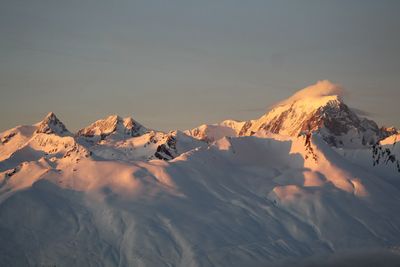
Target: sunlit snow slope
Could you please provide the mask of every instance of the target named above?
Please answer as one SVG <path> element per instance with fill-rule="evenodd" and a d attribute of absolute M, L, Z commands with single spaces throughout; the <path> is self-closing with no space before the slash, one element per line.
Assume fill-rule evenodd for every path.
<path fill-rule="evenodd" d="M 20 126 L 0 134 L 0 266 L 265 266 L 289 258 L 298 259 L 313 255 L 330 254 L 353 249 L 378 249 L 396 250 L 400 245 L 400 173 L 395 165 L 400 153 L 396 138 L 388 139 L 381 144 L 334 145 L 318 130 L 283 135 L 263 128 L 248 136 L 239 136 L 240 123 L 229 121 L 206 129 L 202 138 L 200 129 L 194 137 L 189 136 L 194 131 L 164 133 L 148 129 L 133 120 L 112 116 L 96 122 L 74 135 L 51 113 L 41 122 L 32 126 Z M 225 137 L 217 129 L 222 126 L 230 128 Z M 396 157 L 393 163 L 389 155 Z"/>

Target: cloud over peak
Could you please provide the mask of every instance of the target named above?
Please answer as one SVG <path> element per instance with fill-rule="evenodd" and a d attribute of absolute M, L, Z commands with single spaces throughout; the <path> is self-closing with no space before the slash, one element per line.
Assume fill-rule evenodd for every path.
<path fill-rule="evenodd" d="M 332 83 L 331 81 L 327 80 L 321 80 L 316 83 L 305 88 L 300 90 L 293 95 L 287 99 L 279 103 L 280 104 L 285 104 L 296 101 L 301 99 L 310 98 L 318 98 L 328 96 L 337 96 L 341 99 L 344 94 L 344 89 L 340 85 Z"/>

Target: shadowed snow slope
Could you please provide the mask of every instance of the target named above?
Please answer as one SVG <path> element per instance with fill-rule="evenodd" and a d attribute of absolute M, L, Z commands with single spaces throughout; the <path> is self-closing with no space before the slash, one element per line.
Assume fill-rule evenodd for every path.
<path fill-rule="evenodd" d="M 0 134 L 0 266 L 266 266 L 297 261 L 306 257 L 322 257 L 346 253 L 354 249 L 398 253 L 400 244 L 400 148 L 397 129 L 392 128 L 379 129 L 374 122 L 360 118 L 343 103 L 341 88 L 327 81 L 322 81 L 297 93 L 289 99 L 278 104 L 268 113 L 257 120 L 242 122 L 229 120 L 213 125 L 204 125 L 186 132 L 174 131 L 167 133 L 148 129 L 132 119 L 113 116 L 95 122 L 73 135 L 52 112 L 43 121 L 31 126 L 19 126 Z"/>
<path fill-rule="evenodd" d="M 2 266 L 13 264 L 26 265 L 87 266 L 93 265 L 106 266 L 263 266 L 282 259 L 309 256 L 322 253 L 331 253 L 353 248 L 390 248 L 398 246 L 400 241 L 400 207 L 400 192 L 382 177 L 368 172 L 361 166 L 352 164 L 326 144 L 320 136 L 291 138 L 253 137 L 223 138 L 209 146 L 191 150 L 170 161 L 157 160 L 132 162 L 96 160 L 90 156 L 71 161 L 68 157 L 48 162 L 45 158 L 18 166 L 14 173 L 4 173 L 1 185 L 0 222 L 0 239 L 8 242 L 0 242 L 0 262 Z"/>

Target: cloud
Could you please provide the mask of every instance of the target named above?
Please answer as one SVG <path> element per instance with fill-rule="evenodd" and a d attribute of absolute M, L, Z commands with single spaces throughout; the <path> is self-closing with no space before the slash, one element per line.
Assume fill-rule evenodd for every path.
<path fill-rule="evenodd" d="M 287 99 L 278 103 L 278 105 L 290 103 L 301 99 L 308 98 L 315 98 L 327 96 L 339 96 L 341 99 L 345 93 L 344 89 L 339 85 L 333 83 L 328 80 L 322 80 L 317 82 L 317 83 L 300 90 L 293 95 Z"/>

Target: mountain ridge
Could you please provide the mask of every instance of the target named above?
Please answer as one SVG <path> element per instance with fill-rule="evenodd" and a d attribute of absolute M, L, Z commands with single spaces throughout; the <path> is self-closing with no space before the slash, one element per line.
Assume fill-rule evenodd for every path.
<path fill-rule="evenodd" d="M 213 132 L 211 137 L 207 137 L 209 128 L 221 128 L 220 131 L 229 132 L 226 128 L 231 128 L 230 136 L 249 136 L 254 134 L 259 131 L 265 131 L 274 134 L 293 136 L 310 132 L 319 132 L 329 144 L 336 147 L 347 146 L 355 147 L 368 145 L 370 146 L 390 136 L 394 132 L 379 127 L 375 122 L 366 118 L 361 118 L 344 103 L 343 98 L 343 90 L 338 86 L 328 81 L 324 80 L 299 91 L 292 96 L 282 101 L 275 105 L 266 113 L 258 119 L 241 122 L 236 123 L 242 126 L 239 131 L 233 127 L 221 123 L 212 125 L 204 125 L 186 132 L 199 139 L 206 140 L 213 140 L 222 134 Z"/>
<path fill-rule="evenodd" d="M 202 126 L 192 131 L 172 131 L 167 133 L 146 128 L 134 120 L 113 115 L 93 123 L 74 134 L 66 131 L 65 126 L 52 112 L 37 124 L 16 127 L 0 134 L 0 241 L 0 266 L 7 266 L 16 263 L 22 266 L 197 266 L 263 266 L 289 259 L 294 261 L 311 256 L 329 257 L 341 251 L 364 250 L 381 250 L 399 253 L 400 241 L 400 160 L 397 129 L 382 129 L 392 136 L 372 145 L 358 138 L 356 142 L 343 142 L 343 146 L 336 146 L 326 138 L 333 134 L 339 141 L 346 129 L 337 131 L 325 123 L 331 119 L 350 124 L 352 130 L 377 126 L 356 116 L 337 96 L 325 95 L 330 93 L 341 94 L 340 88 L 324 82 L 316 87 L 318 94 L 312 96 L 324 101 L 315 104 L 311 110 L 299 97 L 305 93 L 295 94 L 292 102 L 282 102 L 260 120 L 253 120 L 243 135 L 239 134 L 247 122 L 227 120 L 219 124 Z M 352 138 L 360 137 L 353 131 Z M 323 102 L 324 109 L 317 112 Z"/>

